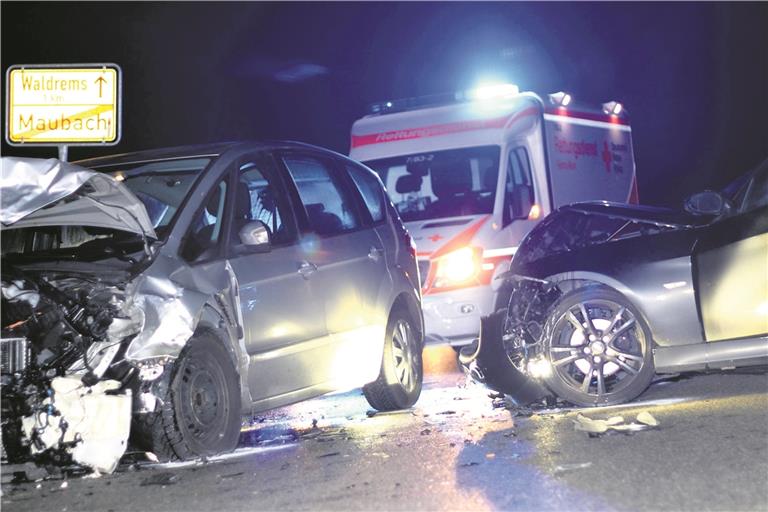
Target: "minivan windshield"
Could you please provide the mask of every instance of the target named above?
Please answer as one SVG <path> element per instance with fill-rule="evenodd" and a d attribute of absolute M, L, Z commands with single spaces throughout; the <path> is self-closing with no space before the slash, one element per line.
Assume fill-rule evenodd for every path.
<path fill-rule="evenodd" d="M 108 173 L 122 182 L 142 201 L 158 236 L 164 238 L 180 206 L 192 188 L 193 184 L 210 162 L 211 158 L 203 158 L 197 157 L 112 166 L 96 167 L 95 170 Z"/>
<path fill-rule="evenodd" d="M 438 218 L 492 213 L 493 209 L 499 172 L 500 146 L 482 146 L 476 147 L 419 153 L 364 162 L 379 174 L 403 221 L 407 222 Z"/>

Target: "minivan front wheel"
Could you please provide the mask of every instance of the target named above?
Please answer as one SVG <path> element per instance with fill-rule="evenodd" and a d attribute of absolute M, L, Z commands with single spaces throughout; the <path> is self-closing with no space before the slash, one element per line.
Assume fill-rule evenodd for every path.
<path fill-rule="evenodd" d="M 387 411 L 407 408 L 415 404 L 420 395 L 423 381 L 422 342 L 407 315 L 401 311 L 395 311 L 388 322 L 380 374 L 377 380 L 364 386 L 363 391 L 367 400 L 372 407 L 381 411 Z"/>
<path fill-rule="evenodd" d="M 162 460 L 187 459 L 231 451 L 237 446 L 241 425 L 241 405 L 238 375 L 230 357 L 222 343 L 211 334 L 201 333 L 192 338 L 183 352 L 170 369 L 169 382 L 166 394 L 162 399 L 159 411 L 146 415 L 138 426 L 143 443 Z"/>

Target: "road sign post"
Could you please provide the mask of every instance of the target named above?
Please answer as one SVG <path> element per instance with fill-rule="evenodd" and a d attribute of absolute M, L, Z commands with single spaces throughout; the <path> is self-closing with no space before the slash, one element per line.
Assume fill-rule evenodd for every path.
<path fill-rule="evenodd" d="M 120 142 L 122 115 L 122 72 L 118 65 L 111 63 L 91 64 L 37 65 L 12 65 L 7 71 L 5 135 L 7 143 L 13 146 L 58 146 L 60 159 L 66 160 L 68 146 L 111 146 Z"/>

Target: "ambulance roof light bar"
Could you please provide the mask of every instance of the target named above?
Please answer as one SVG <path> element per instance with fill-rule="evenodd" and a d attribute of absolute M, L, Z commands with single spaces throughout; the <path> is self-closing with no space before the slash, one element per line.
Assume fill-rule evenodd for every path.
<path fill-rule="evenodd" d="M 519 94 L 519 88 L 517 85 L 508 83 L 496 83 L 492 84 L 482 85 L 466 92 L 464 96 L 468 99 L 478 101 L 482 101 L 505 98 Z"/>
<path fill-rule="evenodd" d="M 568 106 L 572 101 L 572 95 L 564 91 L 560 91 L 560 92 L 549 94 L 549 99 L 551 103 L 559 107 L 563 107 L 564 108 Z"/>
<path fill-rule="evenodd" d="M 519 87 L 513 84 L 501 83 L 484 85 L 469 90 L 452 93 L 440 94 L 393 100 L 372 104 L 368 110 L 373 114 L 379 114 L 397 112 L 445 105 L 462 102 L 497 100 L 505 99 L 519 94 Z"/>

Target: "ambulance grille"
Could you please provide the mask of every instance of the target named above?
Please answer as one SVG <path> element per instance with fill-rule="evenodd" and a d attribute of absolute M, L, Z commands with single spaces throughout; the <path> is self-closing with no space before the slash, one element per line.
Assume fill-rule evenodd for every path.
<path fill-rule="evenodd" d="M 423 259 L 418 261 L 418 266 L 420 277 L 420 286 L 423 288 L 427 278 L 429 272 L 430 266 L 430 259 Z"/>
<path fill-rule="evenodd" d="M 29 357 L 27 348 L 28 342 L 26 338 L 6 338 L 0 340 L 0 373 L 5 374 L 12 374 L 22 372 L 27 366 Z"/>

